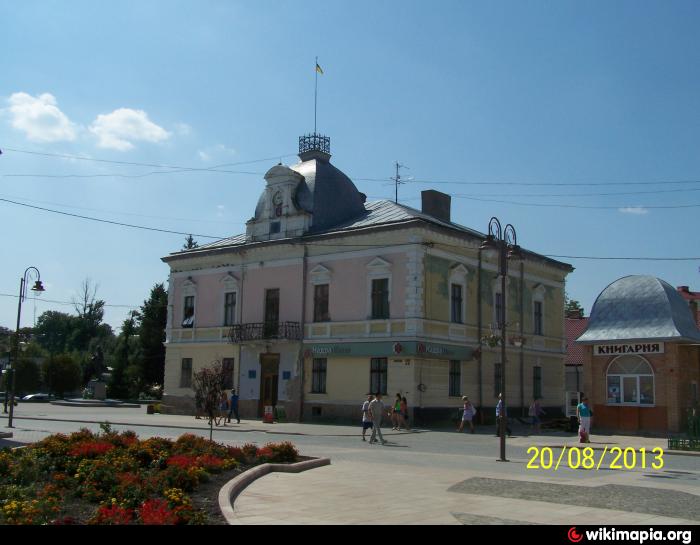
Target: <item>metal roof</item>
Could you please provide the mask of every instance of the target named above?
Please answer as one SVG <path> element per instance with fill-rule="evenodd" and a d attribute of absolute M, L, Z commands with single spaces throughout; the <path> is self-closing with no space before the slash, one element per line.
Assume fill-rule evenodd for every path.
<path fill-rule="evenodd" d="M 648 340 L 686 342 L 700 342 L 700 331 L 695 323 L 689 306 L 677 291 L 668 283 L 652 276 L 633 275 L 621 278 L 612 283 L 601 292 L 592 309 L 587 330 L 576 341 L 587 344 L 604 342 Z"/>
<path fill-rule="evenodd" d="M 375 227 L 383 227 L 402 224 L 410 221 L 421 220 L 445 228 L 458 231 L 480 239 L 485 239 L 486 235 L 480 232 L 452 222 L 447 222 L 407 206 L 387 200 L 365 202 L 363 212 L 354 218 L 331 228 L 320 231 L 311 231 L 306 235 L 299 238 L 275 239 L 270 241 L 264 240 L 246 241 L 246 235 L 242 234 L 199 246 L 195 249 L 176 252 L 170 255 L 176 256 L 210 250 L 239 247 L 248 244 L 258 244 L 270 242 L 278 243 L 288 241 L 302 242 L 307 238 L 317 239 L 323 235 L 331 235 L 350 234 L 354 231 Z M 573 270 L 571 265 L 543 256 L 534 252 L 523 249 L 524 254 L 544 260 L 553 265 Z"/>

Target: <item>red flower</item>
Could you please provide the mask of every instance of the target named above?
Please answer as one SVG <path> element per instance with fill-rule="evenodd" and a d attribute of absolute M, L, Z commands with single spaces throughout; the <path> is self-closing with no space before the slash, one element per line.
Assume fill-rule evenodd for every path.
<path fill-rule="evenodd" d="M 186 455 L 174 455 L 167 459 L 166 465 L 171 466 L 175 466 L 180 467 L 184 470 L 197 465 L 196 460 L 194 457 Z"/>
<path fill-rule="evenodd" d="M 96 515 L 93 520 L 94 523 L 99 524 L 114 525 L 129 524 L 133 518 L 133 510 L 129 509 L 125 509 L 117 505 L 113 505 L 109 506 L 101 506 L 98 510 Z"/>
<path fill-rule="evenodd" d="M 156 525 L 170 525 L 178 523 L 179 517 L 171 511 L 166 501 L 161 499 L 150 499 L 143 503 L 140 510 L 140 518 L 143 524 Z"/>
<path fill-rule="evenodd" d="M 95 457 L 103 455 L 115 448 L 113 444 L 106 442 L 91 441 L 93 442 L 86 442 L 80 443 L 70 450 L 69 455 L 76 457 Z"/>

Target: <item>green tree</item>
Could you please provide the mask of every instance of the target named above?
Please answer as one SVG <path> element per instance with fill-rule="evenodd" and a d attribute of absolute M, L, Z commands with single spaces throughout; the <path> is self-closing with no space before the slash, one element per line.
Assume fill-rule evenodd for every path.
<path fill-rule="evenodd" d="M 43 373 L 44 375 L 44 380 L 48 387 L 49 391 L 56 393 L 59 397 L 63 397 L 64 393 L 76 391 L 81 385 L 82 375 L 80 365 L 68 354 L 52 356 L 44 363 Z"/>
<path fill-rule="evenodd" d="M 50 355 L 55 355 L 64 353 L 70 350 L 69 341 L 77 324 L 75 317 L 65 313 L 56 311 L 46 311 L 39 316 L 36 327 L 34 329 L 34 334 L 37 341 Z"/>
<path fill-rule="evenodd" d="M 17 363 L 15 383 L 16 397 L 30 393 L 36 393 L 40 389 L 41 383 L 41 374 L 39 365 L 34 358 L 22 356 Z"/>
<path fill-rule="evenodd" d="M 110 398 L 122 399 L 130 397 L 139 386 L 129 379 L 134 375 L 129 370 L 130 364 L 134 347 L 132 340 L 137 331 L 136 326 L 136 319 L 138 315 L 137 311 L 132 311 L 123 323 L 121 332 L 117 340 L 114 353 L 112 372 L 108 388 L 108 394 Z"/>
<path fill-rule="evenodd" d="M 582 317 L 584 313 L 584 310 L 579 301 L 568 298 L 570 297 L 566 293 L 565 298 L 565 314 L 567 315 L 576 313 L 580 313 Z"/>
<path fill-rule="evenodd" d="M 144 302 L 138 317 L 138 338 L 141 351 L 139 362 L 141 382 L 145 385 L 160 385 L 164 384 L 165 348 L 164 344 L 167 319 L 167 312 L 168 296 L 163 284 L 159 283 L 152 288 L 149 299 Z"/>
<path fill-rule="evenodd" d="M 185 244 L 184 244 L 182 249 L 184 250 L 197 248 L 198 247 L 198 243 L 194 240 L 191 234 L 186 238 Z"/>

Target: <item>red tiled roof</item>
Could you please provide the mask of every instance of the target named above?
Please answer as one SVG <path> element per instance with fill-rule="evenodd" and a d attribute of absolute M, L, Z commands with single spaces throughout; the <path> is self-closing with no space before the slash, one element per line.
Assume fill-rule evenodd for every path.
<path fill-rule="evenodd" d="M 678 292 L 685 300 L 697 302 L 696 305 L 696 322 L 699 329 L 700 327 L 700 292 L 696 292 L 690 291 L 688 286 L 678 286 L 677 289 Z"/>
<path fill-rule="evenodd" d="M 587 327 L 589 318 L 567 318 L 565 320 L 565 324 L 567 344 L 567 355 L 565 360 L 565 364 L 570 365 L 582 365 L 584 362 L 585 346 L 575 342 L 576 339 L 583 334 Z"/>

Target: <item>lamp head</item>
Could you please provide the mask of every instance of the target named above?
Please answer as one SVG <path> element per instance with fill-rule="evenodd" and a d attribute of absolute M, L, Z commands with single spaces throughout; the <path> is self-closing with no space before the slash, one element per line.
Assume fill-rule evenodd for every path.
<path fill-rule="evenodd" d="M 33 291 L 40 292 L 44 292 L 45 290 L 40 280 L 37 280 L 34 285 L 31 289 Z"/>

